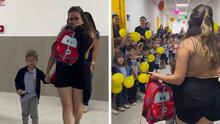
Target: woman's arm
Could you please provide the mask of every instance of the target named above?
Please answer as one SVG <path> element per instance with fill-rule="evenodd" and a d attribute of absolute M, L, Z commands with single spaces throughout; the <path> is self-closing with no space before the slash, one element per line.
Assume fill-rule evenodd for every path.
<path fill-rule="evenodd" d="M 188 67 L 188 63 L 190 55 L 193 49 L 193 45 L 191 41 L 192 40 L 187 39 L 181 43 L 178 49 L 177 54 L 175 70 L 174 74 L 169 76 L 161 75 L 160 75 L 157 73 L 150 73 L 152 74 L 152 78 L 155 79 L 160 79 L 165 82 L 176 85 L 180 85 L 184 80 L 187 72 Z"/>
<path fill-rule="evenodd" d="M 46 73 L 45 80 L 47 83 L 50 82 L 50 71 L 54 63 L 55 59 L 55 57 L 54 59 L 51 55 L 50 58 L 49 58 L 46 70 Z"/>

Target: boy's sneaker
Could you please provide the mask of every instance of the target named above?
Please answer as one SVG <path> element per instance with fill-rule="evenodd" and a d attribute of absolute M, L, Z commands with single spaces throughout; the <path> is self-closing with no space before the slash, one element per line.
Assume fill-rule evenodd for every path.
<path fill-rule="evenodd" d="M 131 104 L 133 105 L 131 106 L 136 106 L 137 103 L 135 102 Z"/>
<path fill-rule="evenodd" d="M 125 109 L 124 107 L 118 107 L 118 110 L 122 112 L 126 110 Z"/>
<path fill-rule="evenodd" d="M 119 112 L 113 109 L 112 108 L 112 113 L 113 115 L 117 115 Z"/>
<path fill-rule="evenodd" d="M 135 102 L 140 103 L 141 101 L 139 99 Z"/>
<path fill-rule="evenodd" d="M 128 108 L 132 107 L 127 104 L 126 104 L 122 106 L 125 107 L 123 108 L 130 109 Z"/>

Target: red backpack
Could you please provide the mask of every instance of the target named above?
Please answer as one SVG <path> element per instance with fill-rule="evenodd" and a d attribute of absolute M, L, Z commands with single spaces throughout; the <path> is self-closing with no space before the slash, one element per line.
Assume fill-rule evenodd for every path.
<path fill-rule="evenodd" d="M 77 41 L 75 37 L 75 33 L 73 27 L 71 26 L 66 26 L 64 31 L 57 37 L 59 38 L 57 38 L 52 50 L 52 56 L 54 57 L 59 61 L 69 64 L 74 64 L 77 60 L 79 55 L 77 47 Z"/>
<path fill-rule="evenodd" d="M 142 115 L 143 116 L 144 116 L 149 124 L 152 124 L 158 122 L 158 121 L 167 120 L 173 117 L 174 115 L 174 109 L 173 94 L 171 89 L 167 86 L 159 81 L 156 81 L 152 82 L 150 78 L 150 80 L 148 84 L 147 83 L 146 91 L 143 108 Z"/>

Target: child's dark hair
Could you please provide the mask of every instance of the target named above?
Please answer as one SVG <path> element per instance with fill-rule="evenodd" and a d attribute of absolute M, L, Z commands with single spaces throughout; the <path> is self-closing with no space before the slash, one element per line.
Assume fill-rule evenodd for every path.
<path fill-rule="evenodd" d="M 150 50 L 150 48 L 148 46 L 144 45 L 143 50 L 144 51 Z"/>
<path fill-rule="evenodd" d="M 126 66 L 126 61 L 124 59 L 124 63 L 123 64 L 119 64 L 118 62 L 118 58 L 120 58 L 121 57 L 125 59 L 125 56 L 124 53 L 120 52 L 116 52 L 114 58 L 114 63 L 119 66 Z"/>
<path fill-rule="evenodd" d="M 28 50 L 25 56 L 26 60 L 28 57 L 33 57 L 38 60 L 38 53 L 34 50 Z"/>
<path fill-rule="evenodd" d="M 112 17 L 113 20 L 114 18 L 120 16 L 116 14 L 113 14 Z"/>
<path fill-rule="evenodd" d="M 130 51 L 133 49 L 137 50 L 136 49 L 138 48 L 133 45 L 130 45 L 126 47 L 128 48 L 125 50 Z"/>

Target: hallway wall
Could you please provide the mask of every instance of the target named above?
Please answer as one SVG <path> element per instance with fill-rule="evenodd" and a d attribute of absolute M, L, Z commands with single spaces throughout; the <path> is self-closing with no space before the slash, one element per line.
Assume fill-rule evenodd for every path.
<path fill-rule="evenodd" d="M 127 21 L 127 27 L 128 31 L 133 32 L 135 28 L 136 27 L 140 25 L 140 21 L 139 21 L 141 16 L 144 16 L 148 19 L 146 20 L 151 22 L 151 31 L 152 29 L 155 33 L 156 31 L 156 18 L 159 17 L 160 19 L 160 24 L 167 25 L 167 21 L 168 19 L 167 15 L 163 14 L 165 13 L 161 11 L 160 12 L 157 5 L 152 2 L 154 1 L 150 0 L 138 0 L 138 2 L 135 0 L 126 0 L 126 14 L 129 14 L 131 18 L 131 20 L 129 21 Z"/>

